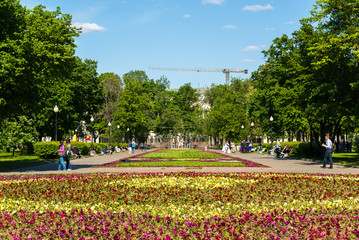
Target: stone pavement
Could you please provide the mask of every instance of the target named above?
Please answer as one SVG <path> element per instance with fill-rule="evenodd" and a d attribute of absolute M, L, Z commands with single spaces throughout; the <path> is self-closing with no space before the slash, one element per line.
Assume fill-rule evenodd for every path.
<path fill-rule="evenodd" d="M 163 172 L 210 172 L 219 173 L 258 172 L 274 172 L 279 173 L 283 172 L 304 173 L 340 174 L 359 174 L 359 168 L 348 167 L 334 163 L 334 168 L 332 169 L 326 168 L 325 170 L 319 167 L 323 165 L 320 161 L 316 161 L 301 159 L 290 159 L 292 158 L 277 159 L 273 156 L 267 155 L 269 154 L 258 155 L 254 153 L 249 154 L 235 153 L 230 153 L 228 155 L 245 159 L 269 166 L 269 168 L 237 167 L 204 167 L 200 169 L 179 167 L 157 167 L 121 168 L 92 168 L 94 167 L 120 159 L 128 156 L 127 151 L 110 155 L 105 155 L 71 160 L 72 171 L 57 171 L 58 163 L 51 163 L 23 168 L 4 171 L 0 173 L 0 175 L 36 174 L 57 174 L 80 173 L 113 172 L 130 173 Z M 136 151 L 137 155 L 140 151 Z"/>

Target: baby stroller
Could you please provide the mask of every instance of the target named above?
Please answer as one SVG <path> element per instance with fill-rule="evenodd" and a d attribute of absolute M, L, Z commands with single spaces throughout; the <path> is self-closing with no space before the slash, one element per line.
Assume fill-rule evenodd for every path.
<path fill-rule="evenodd" d="M 75 158 L 81 158 L 81 153 L 78 148 L 79 147 L 75 146 L 72 148 L 72 154 L 75 155 Z"/>

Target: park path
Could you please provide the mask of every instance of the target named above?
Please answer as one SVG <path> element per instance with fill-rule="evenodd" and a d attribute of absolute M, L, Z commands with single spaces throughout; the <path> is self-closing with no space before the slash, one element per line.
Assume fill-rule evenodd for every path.
<path fill-rule="evenodd" d="M 290 159 L 292 158 L 276 159 L 274 156 L 266 154 L 259 155 L 254 153 L 247 154 L 239 153 L 231 153 L 226 155 L 242 158 L 268 166 L 270 168 L 250 167 L 204 167 L 200 169 L 179 167 L 157 167 L 117 168 L 93 168 L 96 166 L 115 161 L 122 158 L 128 157 L 127 151 L 110 155 L 97 155 L 94 157 L 90 157 L 79 159 L 71 159 L 72 171 L 57 171 L 58 163 L 51 162 L 46 164 L 9 170 L 0 172 L 0 175 L 38 174 L 48 174 L 87 173 L 106 172 L 113 173 L 117 172 L 122 173 L 146 173 L 151 172 L 155 173 L 162 172 L 202 172 L 225 173 L 253 172 L 294 173 L 309 173 L 332 174 L 359 174 L 359 168 L 348 167 L 338 164 L 334 164 L 334 169 L 323 169 L 319 167 L 323 164 L 319 161 L 315 161 L 303 159 Z"/>

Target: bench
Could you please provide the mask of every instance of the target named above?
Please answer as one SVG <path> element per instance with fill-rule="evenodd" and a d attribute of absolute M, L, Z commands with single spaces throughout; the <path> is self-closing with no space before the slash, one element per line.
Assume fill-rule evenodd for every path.
<path fill-rule="evenodd" d="M 263 149 L 259 151 L 260 154 L 264 153 L 267 149 L 265 148 L 261 148 Z"/>

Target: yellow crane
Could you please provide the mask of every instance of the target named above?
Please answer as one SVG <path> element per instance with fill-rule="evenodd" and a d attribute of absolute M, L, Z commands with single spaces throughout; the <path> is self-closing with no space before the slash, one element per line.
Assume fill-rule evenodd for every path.
<path fill-rule="evenodd" d="M 180 68 L 162 67 L 150 67 L 150 70 L 166 70 L 183 71 L 187 71 L 206 72 L 221 72 L 225 74 L 226 76 L 226 85 L 229 85 L 229 77 L 230 73 L 243 73 L 247 74 L 248 72 L 248 70 L 240 70 L 231 68 L 227 69 L 215 68 Z"/>

